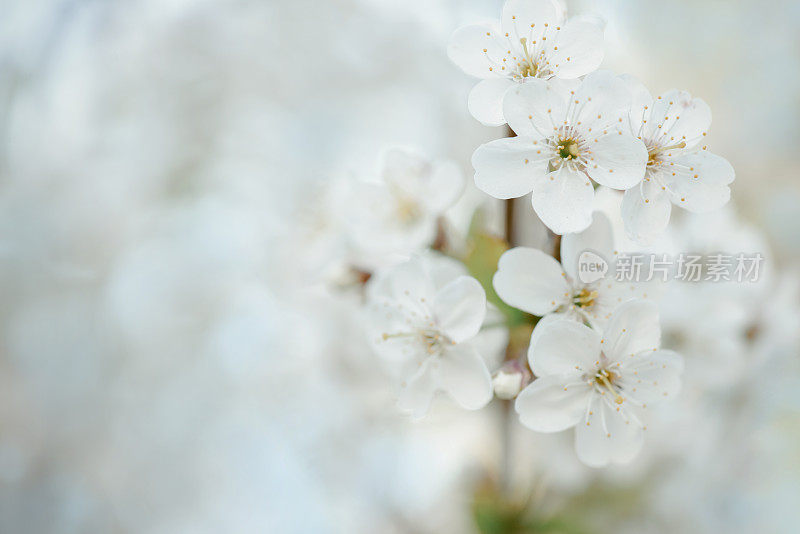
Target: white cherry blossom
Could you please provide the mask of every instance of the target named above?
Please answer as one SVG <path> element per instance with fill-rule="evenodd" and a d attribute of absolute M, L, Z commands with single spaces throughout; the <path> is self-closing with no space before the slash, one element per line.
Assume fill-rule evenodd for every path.
<path fill-rule="evenodd" d="M 600 212 L 595 212 L 592 225 L 581 233 L 564 236 L 561 247 L 562 263 L 540 250 L 526 247 L 516 247 L 505 252 L 500 258 L 493 282 L 497 294 L 507 304 L 532 314 L 545 317 L 536 327 L 536 336 L 549 320 L 568 319 L 586 323 L 601 329 L 607 322 L 615 308 L 631 299 L 648 297 L 648 284 L 619 283 L 615 280 L 612 261 L 615 255 L 611 226 L 607 217 Z M 604 276 L 585 284 L 578 272 L 580 257 L 587 250 L 604 260 L 609 267 Z"/>
<path fill-rule="evenodd" d="M 630 77 L 625 77 L 632 91 L 633 101 L 629 117 L 630 131 L 645 143 L 648 153 L 646 171 L 641 182 L 626 191 L 621 206 L 627 235 L 633 240 L 646 244 L 661 234 L 669 222 L 672 203 L 692 212 L 701 213 L 718 209 L 727 203 L 730 197 L 729 185 L 735 178 L 734 170 L 727 160 L 708 151 L 705 139 L 712 120 L 710 108 L 702 99 L 692 97 L 687 91 L 672 90 L 653 98 L 644 85 Z"/>
<path fill-rule="evenodd" d="M 630 91 L 623 80 L 607 71 L 597 71 L 586 76 L 583 81 L 544 80 L 534 79 L 509 91 L 504 100 L 504 111 L 509 125 L 518 136 L 495 140 L 478 147 L 472 157 L 476 186 L 491 196 L 503 199 L 522 196 L 530 192 L 534 209 L 545 225 L 558 234 L 580 232 L 590 224 L 594 193 L 592 181 L 616 189 L 627 189 L 641 181 L 647 161 L 647 151 L 643 143 L 624 128 L 623 117 L 627 117 L 631 100 Z"/>
<path fill-rule="evenodd" d="M 355 185 L 352 202 L 347 206 L 350 234 L 355 250 L 356 262 L 359 267 L 373 268 L 396 262 L 432 243 L 436 233 L 436 219 L 460 197 L 466 184 L 463 175 L 453 162 L 432 160 L 412 149 L 396 147 L 386 148 L 379 159 L 378 180 L 362 181 Z"/>
<path fill-rule="evenodd" d="M 540 432 L 557 432 L 575 426 L 575 447 L 578 458 L 587 465 L 599 467 L 612 463 L 628 463 L 640 452 L 646 427 L 645 417 L 648 407 L 676 395 L 680 389 L 683 361 L 680 355 L 672 351 L 660 349 L 660 330 L 656 305 L 646 300 L 635 300 L 624 304 L 617 309 L 602 335 L 589 327 L 572 321 L 557 321 L 547 324 L 531 345 L 528 356 L 530 367 L 538 378 L 517 396 L 515 407 L 524 426 Z"/>
<path fill-rule="evenodd" d="M 507 0 L 502 11 L 502 20 L 462 27 L 453 34 L 448 50 L 448 57 L 468 74 L 483 79 L 472 90 L 468 99 L 468 109 L 476 119 L 487 125 L 497 126 L 506 123 L 503 113 L 503 98 L 509 88 L 535 78 L 545 79 L 553 77 L 575 79 L 598 68 L 603 58 L 603 40 L 604 22 L 597 17 L 575 17 L 567 20 L 564 6 L 558 0 Z"/>
<path fill-rule="evenodd" d="M 446 258 L 415 256 L 410 260 L 376 276 L 369 289 L 371 329 L 377 351 L 396 366 L 402 380 L 398 402 L 399 408 L 412 412 L 418 419 L 426 414 L 436 391 L 444 391 L 465 409 L 478 409 L 487 404 L 492 395 L 491 376 L 483 359 L 476 349 L 475 340 L 486 315 L 486 299 L 484 290 L 476 279 L 463 275 L 458 263 Z"/>

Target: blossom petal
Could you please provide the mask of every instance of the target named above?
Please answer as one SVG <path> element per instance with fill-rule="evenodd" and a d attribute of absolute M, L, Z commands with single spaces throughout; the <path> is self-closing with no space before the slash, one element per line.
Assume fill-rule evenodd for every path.
<path fill-rule="evenodd" d="M 636 136 L 643 136 L 643 121 L 648 120 L 653 106 L 653 98 L 649 91 L 643 83 L 631 75 L 623 74 L 618 77 L 625 82 L 631 94 L 631 106 L 629 116 L 630 133 Z"/>
<path fill-rule="evenodd" d="M 507 56 L 507 41 L 503 36 L 496 24 L 485 23 L 465 26 L 458 29 L 453 33 L 449 43 L 447 53 L 449 58 L 467 74 L 480 78 L 493 78 L 505 76 L 501 68 L 503 58 Z"/>
<path fill-rule="evenodd" d="M 621 212 L 627 236 L 632 240 L 641 244 L 649 244 L 654 239 L 663 233 L 667 226 L 670 218 L 671 208 L 670 198 L 654 178 L 646 178 L 641 184 L 626 191 L 621 204 Z"/>
<path fill-rule="evenodd" d="M 538 180 L 531 197 L 533 207 L 542 222 L 556 234 L 564 234 L 583 231 L 591 224 L 594 189 L 589 179 L 581 172 L 562 167 L 561 169 L 549 173 L 545 179 Z"/>
<path fill-rule="evenodd" d="M 625 361 L 621 368 L 621 378 L 617 381 L 624 393 L 634 398 L 639 402 L 652 403 L 674 397 L 681 389 L 681 377 L 684 367 L 683 359 L 678 353 L 668 350 L 656 350 L 642 353 Z"/>
<path fill-rule="evenodd" d="M 586 410 L 592 389 L 577 373 L 547 376 L 538 378 L 517 395 L 515 410 L 519 414 L 521 423 L 532 430 L 540 432 L 558 432 L 573 426 L 579 421 Z"/>
<path fill-rule="evenodd" d="M 627 302 L 619 306 L 614 312 L 605 329 L 602 342 L 602 347 L 605 354 L 612 362 L 622 362 L 633 355 L 646 351 L 654 351 L 659 347 L 661 334 L 657 306 L 650 300 L 636 299 Z"/>
<path fill-rule="evenodd" d="M 452 342 L 459 343 L 475 336 L 478 332 L 486 314 L 486 299 L 484 290 L 476 279 L 468 276 L 460 276 L 442 288 L 434 297 L 433 308 L 434 317 L 439 328 Z"/>
<path fill-rule="evenodd" d="M 604 56 L 603 41 L 604 25 L 598 21 L 587 19 L 573 19 L 569 20 L 557 35 L 556 44 L 549 61 L 558 77 L 569 79 L 576 78 L 596 70 L 602 62 Z"/>
<path fill-rule="evenodd" d="M 580 323 L 567 320 L 548 322 L 536 335 L 534 341 L 529 348 L 528 357 L 531 368 L 534 373 L 538 377 L 591 370 L 597 367 L 601 347 L 599 334 L 590 328 Z"/>
<path fill-rule="evenodd" d="M 424 302 L 433 297 L 435 291 L 427 271 L 424 259 L 420 257 L 415 257 L 408 261 L 388 269 L 378 272 L 370 283 L 368 291 L 371 299 L 378 301 L 390 301 L 408 312 L 424 313 L 425 309 Z"/>
<path fill-rule="evenodd" d="M 556 124 L 560 124 L 567 115 L 567 87 L 573 85 L 535 78 L 518 85 L 506 93 L 503 104 L 503 114 L 509 125 L 518 136 L 540 139 L 551 136 L 556 128 Z"/>
<path fill-rule="evenodd" d="M 437 252 L 429 252 L 420 256 L 423 260 L 427 272 L 430 277 L 435 292 L 437 292 L 458 277 L 467 275 L 467 270 L 463 263 L 453 258 Z"/>
<path fill-rule="evenodd" d="M 454 203 L 464 190 L 465 182 L 462 172 L 453 162 L 446 161 L 434 162 L 425 156 L 412 149 L 401 147 L 391 147 L 384 150 L 381 156 L 381 175 L 385 183 L 393 189 L 401 192 L 416 204 L 424 206 L 428 211 L 434 214 L 440 213 Z"/>
<path fill-rule="evenodd" d="M 498 126 L 506 123 L 503 112 L 503 101 L 505 93 L 516 84 L 510 78 L 494 78 L 483 80 L 473 87 L 468 98 L 468 108 L 473 117 L 485 125 L 492 126 Z"/>
<path fill-rule="evenodd" d="M 721 157 L 705 151 L 694 153 L 668 156 L 664 171 L 660 175 L 666 186 L 672 202 L 679 206 L 696 213 L 703 213 L 717 209 L 726 204 L 730 198 L 730 190 L 728 186 L 735 178 L 735 173 L 729 162 Z"/>
<path fill-rule="evenodd" d="M 675 144 L 684 141 L 688 148 L 695 146 L 709 129 L 711 122 L 711 111 L 708 105 L 700 98 L 694 98 L 687 91 L 671 90 L 659 96 L 653 101 L 653 105 L 645 131 L 647 138 L 659 139 L 659 144 L 663 146 Z"/>
<path fill-rule="evenodd" d="M 612 126 L 617 129 L 621 124 L 618 119 L 627 117 L 630 108 L 631 100 L 631 93 L 626 82 L 611 71 L 603 69 L 592 72 L 585 77 L 572 96 L 572 104 L 575 110 L 573 125 L 580 121 L 583 128 L 591 128 L 593 132 L 599 132 Z"/>
<path fill-rule="evenodd" d="M 587 465 L 594 467 L 602 467 L 612 462 L 617 463 L 628 463 L 638 454 L 643 444 L 643 431 L 642 427 L 629 411 L 618 406 L 612 406 L 611 402 L 596 393 L 592 398 L 589 409 L 576 427 L 575 440 L 575 447 L 578 458 Z"/>
<path fill-rule="evenodd" d="M 591 153 L 588 159 L 587 171 L 592 179 L 602 185 L 615 189 L 628 189 L 641 182 L 644 177 L 648 158 L 648 152 L 643 142 L 636 138 L 619 130 L 608 133 L 597 138 L 590 139 L 589 146 Z"/>
<path fill-rule="evenodd" d="M 381 176 L 385 182 L 393 187 L 397 187 L 407 191 L 413 191 L 419 177 L 429 175 L 432 167 L 429 159 L 415 150 L 403 147 L 393 146 L 383 150 L 379 158 L 380 164 Z"/>
<path fill-rule="evenodd" d="M 563 12 L 559 9 L 554 0 L 507 0 L 503 8 L 501 22 L 503 31 L 510 33 L 516 43 L 521 38 L 526 38 L 530 41 L 537 39 L 542 35 L 545 29 L 545 24 L 550 25 L 560 24 L 563 19 Z"/>
<path fill-rule="evenodd" d="M 503 199 L 520 197 L 532 191 L 536 180 L 546 174 L 548 158 L 544 150 L 539 148 L 529 139 L 518 137 L 493 140 L 477 148 L 472 157 L 472 163 L 475 169 L 475 182 L 477 187 L 493 197 Z"/>
<path fill-rule="evenodd" d="M 436 214 L 440 214 L 450 207 L 460 198 L 464 191 L 466 186 L 466 180 L 461 168 L 452 161 L 442 161 L 434 163 L 431 173 L 424 188 L 425 192 L 425 198 L 421 200 L 427 207 L 429 211 Z"/>
<path fill-rule="evenodd" d="M 565 235 L 561 242 L 561 263 L 566 273 L 574 280 L 578 280 L 578 262 L 583 251 L 592 251 L 598 254 L 610 264 L 613 260 L 614 244 L 613 232 L 609 218 L 603 212 L 595 211 L 592 216 L 592 222 L 589 227 L 581 232 Z"/>
<path fill-rule="evenodd" d="M 416 419 L 422 418 L 428 411 L 437 387 L 436 374 L 429 364 L 423 363 L 415 375 L 402 384 L 398 397 L 397 402 L 398 407 L 402 410 L 411 412 L 413 417 Z"/>
<path fill-rule="evenodd" d="M 438 362 L 433 364 L 439 366 L 440 387 L 445 391 L 461 406 L 471 410 L 478 409 L 484 406 L 491 400 L 493 391 L 490 374 L 484 361 L 475 349 L 470 344 L 461 344 L 445 351 Z"/>
<path fill-rule="evenodd" d="M 535 315 L 543 315 L 553 311 L 564 302 L 569 288 L 560 264 L 551 256 L 537 249 L 522 247 L 507 250 L 501 257 L 498 263 L 498 269 L 493 278 L 493 286 L 499 297 L 509 305 Z"/>

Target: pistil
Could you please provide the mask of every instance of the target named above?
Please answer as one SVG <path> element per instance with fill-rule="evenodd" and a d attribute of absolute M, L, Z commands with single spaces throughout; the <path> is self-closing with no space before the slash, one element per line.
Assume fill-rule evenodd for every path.
<path fill-rule="evenodd" d="M 655 147 L 648 152 L 649 158 L 647 163 L 654 163 L 657 156 L 662 153 L 669 150 L 676 149 L 681 149 L 686 147 L 686 143 L 683 141 L 680 143 L 668 146 L 660 147 Z"/>
<path fill-rule="evenodd" d="M 624 402 L 624 398 L 616 391 L 611 383 L 609 379 L 613 376 L 609 372 L 604 369 L 596 374 L 596 382 L 606 389 L 615 399 L 615 404 L 621 404 Z"/>

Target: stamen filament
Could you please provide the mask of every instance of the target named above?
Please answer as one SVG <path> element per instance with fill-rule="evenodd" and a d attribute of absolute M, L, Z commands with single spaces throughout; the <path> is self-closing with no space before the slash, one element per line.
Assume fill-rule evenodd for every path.
<path fill-rule="evenodd" d="M 624 402 L 624 398 L 620 395 L 616 391 L 611 384 L 608 379 L 608 371 L 603 370 L 596 375 L 597 378 L 614 397 L 617 404 L 621 404 Z"/>
<path fill-rule="evenodd" d="M 674 149 L 680 149 L 686 147 L 686 143 L 682 141 L 682 142 L 677 144 L 663 147 L 657 147 L 649 151 L 649 155 L 651 158 L 656 155 L 663 152 Z"/>

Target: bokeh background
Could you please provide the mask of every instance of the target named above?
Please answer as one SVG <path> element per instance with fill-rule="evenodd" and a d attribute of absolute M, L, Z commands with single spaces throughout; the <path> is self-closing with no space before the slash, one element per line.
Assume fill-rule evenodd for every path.
<path fill-rule="evenodd" d="M 313 283 L 330 253 L 307 235 L 320 195 L 335 177 L 371 168 L 383 144 L 406 144 L 457 162 L 470 177 L 469 157 L 478 144 L 505 134 L 474 122 L 465 106 L 473 82 L 446 58 L 448 36 L 461 24 L 499 16 L 501 2 L 493 0 L 218 0 L 3 0 L 0 4 L 0 533 L 241 533 L 474 532 L 469 503 L 498 455 L 493 406 L 474 414 L 443 405 L 421 424 L 396 414 L 384 375 L 360 331 L 353 298 L 333 299 Z M 782 305 L 766 322 L 780 334 L 796 334 L 792 284 L 800 257 L 800 6 L 792 0 L 730 2 L 721 0 L 568 0 L 570 14 L 594 9 L 608 20 L 605 67 L 634 74 L 656 93 L 679 87 L 707 100 L 715 114 L 708 144 L 737 168 L 732 197 L 738 224 L 720 223 L 734 237 L 756 232 L 786 284 L 765 301 Z M 747 372 L 734 384 L 740 404 L 719 401 L 737 416 L 717 432 L 720 407 L 710 404 L 673 432 L 685 438 L 673 460 L 597 473 L 577 465 L 567 437 L 522 436 L 513 468 L 548 514 L 580 515 L 602 532 L 796 532 L 800 499 L 800 387 L 796 345 L 788 342 L 768 364 Z M 483 196 L 471 189 L 449 216 L 462 225 Z M 723 328 L 704 341 L 718 349 L 730 341 Z M 729 368 L 724 351 L 709 374 Z"/>

